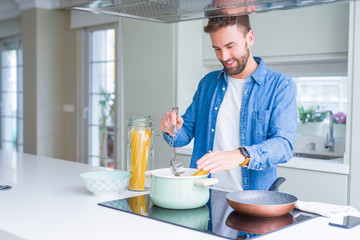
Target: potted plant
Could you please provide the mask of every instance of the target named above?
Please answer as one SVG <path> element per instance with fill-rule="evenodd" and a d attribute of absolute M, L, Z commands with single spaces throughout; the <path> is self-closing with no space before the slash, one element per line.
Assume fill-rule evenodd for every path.
<path fill-rule="evenodd" d="M 298 116 L 299 118 L 298 133 L 305 135 L 317 136 L 321 135 L 322 128 L 322 124 L 321 124 L 328 115 L 327 113 L 316 113 L 317 110 L 321 110 L 323 108 L 318 105 L 316 106 L 311 106 L 307 107 L 307 108 L 299 104 L 298 109 Z"/>
<path fill-rule="evenodd" d="M 335 138 L 340 137 L 345 137 L 346 129 L 346 114 L 343 112 L 339 112 L 333 115 L 334 125 L 334 136 Z"/>

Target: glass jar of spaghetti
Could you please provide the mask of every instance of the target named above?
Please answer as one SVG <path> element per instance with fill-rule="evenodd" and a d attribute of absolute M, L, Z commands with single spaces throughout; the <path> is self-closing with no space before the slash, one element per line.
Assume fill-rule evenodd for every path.
<path fill-rule="evenodd" d="M 153 158 L 154 154 L 153 147 L 153 129 L 151 116 L 147 116 L 145 117 L 134 117 L 129 119 L 128 124 L 128 141 L 127 158 L 127 162 L 128 170 L 132 175 L 129 181 L 129 190 L 140 191 L 145 191 L 145 171 L 153 169 Z"/>

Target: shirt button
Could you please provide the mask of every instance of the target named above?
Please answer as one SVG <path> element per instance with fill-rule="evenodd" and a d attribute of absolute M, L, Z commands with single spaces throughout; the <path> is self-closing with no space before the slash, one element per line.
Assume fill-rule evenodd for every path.
<path fill-rule="evenodd" d="M 222 90 L 225 91 L 225 87 L 223 87 Z"/>
<path fill-rule="evenodd" d="M 218 110 L 218 107 L 215 107 L 215 110 Z"/>
<path fill-rule="evenodd" d="M 214 129 L 211 129 L 211 132 L 214 132 Z"/>

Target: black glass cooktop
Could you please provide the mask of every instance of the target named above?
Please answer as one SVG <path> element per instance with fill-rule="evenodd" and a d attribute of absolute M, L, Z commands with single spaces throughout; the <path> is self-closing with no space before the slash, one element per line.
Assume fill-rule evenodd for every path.
<path fill-rule="evenodd" d="M 228 204 L 225 197 L 227 192 L 210 189 L 210 191 L 210 198 L 207 204 L 200 208 L 185 210 L 174 210 L 157 207 L 151 202 L 149 194 L 139 196 L 99 203 L 99 205 L 153 219 L 170 223 L 195 230 L 201 231 L 223 237 L 229 239 L 247 239 L 254 238 L 260 235 L 266 234 L 299 222 L 307 220 L 317 216 L 295 210 L 288 214 L 279 217 L 267 218 L 253 217 L 241 215 L 234 211 Z"/>

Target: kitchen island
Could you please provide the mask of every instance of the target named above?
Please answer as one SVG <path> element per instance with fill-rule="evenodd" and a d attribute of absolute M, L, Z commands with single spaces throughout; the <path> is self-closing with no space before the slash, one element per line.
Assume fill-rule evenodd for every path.
<path fill-rule="evenodd" d="M 82 172 L 95 171 L 105 169 L 80 163 L 13 152 L 0 151 L 0 185 L 11 185 L 13 189 L 0 191 L 0 239 L 12 240 L 19 239 L 37 240 L 48 239 L 148 239 L 224 239 L 224 238 L 162 222 L 99 206 L 98 203 L 143 194 L 138 192 L 125 191 L 119 196 L 104 198 L 96 197 L 85 188 L 79 176 Z M 352 229 L 342 229 L 328 226 L 328 218 L 318 217 L 276 231 L 259 237 L 259 239 L 356 239 L 360 234 L 360 226 Z"/>

